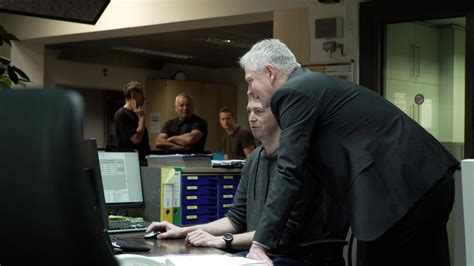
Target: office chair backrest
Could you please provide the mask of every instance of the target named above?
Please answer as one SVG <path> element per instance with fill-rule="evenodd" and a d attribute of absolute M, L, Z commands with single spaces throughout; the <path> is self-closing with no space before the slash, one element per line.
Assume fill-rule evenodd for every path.
<path fill-rule="evenodd" d="M 352 264 L 351 258 L 352 238 L 350 242 L 346 241 L 349 229 L 349 221 L 343 208 L 342 208 L 326 194 L 325 194 L 322 200 L 326 213 L 326 217 L 325 230 L 328 234 L 325 238 L 308 241 L 299 244 L 299 246 L 302 250 L 304 255 L 313 265 L 324 266 L 346 266 L 346 261 L 344 257 L 344 246 L 349 244 L 347 258 L 347 265 L 351 266 Z"/>
<path fill-rule="evenodd" d="M 0 201 L 2 205 L 0 223 L 0 241 L 3 242 L 0 249 L 0 257 L 11 256 L 19 257 L 23 260 L 34 260 L 37 264 L 60 265 L 116 265 L 116 261 L 107 246 L 98 222 L 94 216 L 92 196 L 82 169 L 81 152 L 83 108 L 82 98 L 78 94 L 61 90 L 37 89 L 0 90 L 0 119 L 1 123 L 0 136 Z"/>

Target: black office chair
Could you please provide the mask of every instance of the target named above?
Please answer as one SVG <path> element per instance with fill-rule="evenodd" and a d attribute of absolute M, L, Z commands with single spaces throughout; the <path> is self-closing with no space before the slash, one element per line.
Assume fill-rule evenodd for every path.
<path fill-rule="evenodd" d="M 0 223 L 0 264 L 15 261 L 14 265 L 118 265 L 101 231 L 100 221 L 93 209 L 93 196 L 82 169 L 81 152 L 83 107 L 82 99 L 78 94 L 62 90 L 44 89 L 10 89 L 0 91 L 0 150 L 1 154 L 0 165 L 0 201 L 2 205 Z"/>
<path fill-rule="evenodd" d="M 347 255 L 347 265 L 352 266 L 351 258 L 353 237 L 351 236 L 349 241 L 346 240 L 349 229 L 349 221 L 342 208 L 338 205 L 328 198 L 325 200 L 327 220 L 327 227 L 328 235 L 326 238 L 317 240 L 300 243 L 299 247 L 312 264 L 318 266 L 345 266 L 346 262 L 344 258 L 344 247 L 349 244 Z"/>

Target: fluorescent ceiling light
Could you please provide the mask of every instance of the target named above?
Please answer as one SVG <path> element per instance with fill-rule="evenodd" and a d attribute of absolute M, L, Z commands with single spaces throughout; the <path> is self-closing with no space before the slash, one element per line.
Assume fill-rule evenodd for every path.
<path fill-rule="evenodd" d="M 132 47 L 124 46 L 115 46 L 111 48 L 115 50 L 116 50 L 129 52 L 148 55 L 158 56 L 171 58 L 184 59 L 186 60 L 191 59 L 198 59 L 198 57 L 196 56 L 187 55 L 181 54 L 171 53 L 159 51 L 144 49 Z"/>
<path fill-rule="evenodd" d="M 248 49 L 252 47 L 252 44 L 247 42 L 234 40 L 229 39 L 225 39 L 213 37 L 199 37 L 192 40 L 197 41 L 204 42 L 213 44 L 218 45 L 230 47 L 244 48 Z"/>

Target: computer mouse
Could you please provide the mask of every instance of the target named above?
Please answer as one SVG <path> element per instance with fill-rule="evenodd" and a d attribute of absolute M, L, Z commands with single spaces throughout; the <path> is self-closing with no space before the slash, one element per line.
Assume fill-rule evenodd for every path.
<path fill-rule="evenodd" d="M 123 250 L 119 248 L 113 247 L 113 253 L 116 254 L 120 254 L 124 251 Z"/>
<path fill-rule="evenodd" d="M 155 230 L 144 234 L 144 238 L 147 239 L 156 239 L 156 236 L 160 234 L 162 232 Z"/>

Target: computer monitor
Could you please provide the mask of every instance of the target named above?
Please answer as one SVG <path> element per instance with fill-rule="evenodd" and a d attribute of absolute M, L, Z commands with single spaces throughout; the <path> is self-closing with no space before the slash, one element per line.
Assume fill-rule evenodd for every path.
<path fill-rule="evenodd" d="M 99 149 L 98 153 L 102 177 L 105 200 L 107 207 L 116 208 L 139 208 L 144 207 L 144 202 L 141 178 L 138 151 L 125 149 Z"/>
<path fill-rule="evenodd" d="M 86 139 L 82 141 L 82 164 L 85 177 L 89 185 L 90 190 L 94 197 L 94 204 L 93 208 L 99 221 L 102 226 L 101 230 L 103 231 L 105 237 L 108 238 L 107 230 L 108 228 L 108 222 L 107 211 L 105 201 L 104 192 L 97 148 L 96 139 Z"/>
<path fill-rule="evenodd" d="M 79 94 L 65 90 L 53 89 L 14 89 L 12 90 L 0 90 L 0 99 L 2 128 L 0 132 L 0 149 L 2 156 L 0 163 L 1 174 L 0 189 L 0 200 L 2 204 L 2 219 L 0 219 L 0 238 L 3 242 L 0 252 L 2 259 L 1 264 L 8 264 L 8 261 L 26 265 L 118 265 L 114 257 L 108 248 L 93 209 L 93 197 L 84 178 L 81 155 L 82 123 L 84 111 L 82 98 Z"/>

